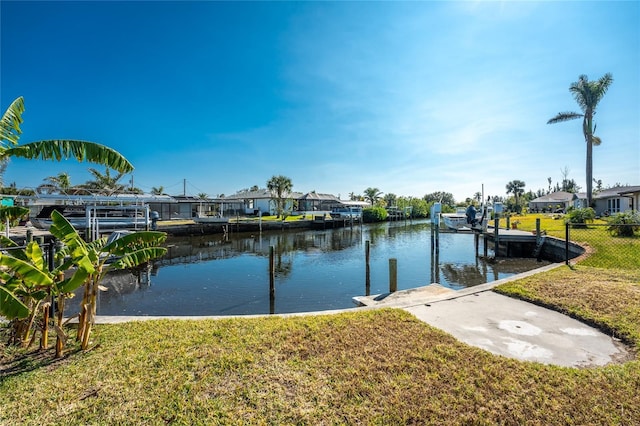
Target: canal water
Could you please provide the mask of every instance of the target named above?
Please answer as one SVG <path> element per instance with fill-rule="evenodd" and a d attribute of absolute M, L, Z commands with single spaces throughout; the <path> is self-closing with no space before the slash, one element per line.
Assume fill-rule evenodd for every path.
<path fill-rule="evenodd" d="M 168 255 L 138 273 L 120 272 L 111 274 L 104 279 L 103 284 L 107 291 L 101 292 L 98 301 L 98 315 L 238 315 L 318 311 L 354 307 L 353 296 L 385 293 L 389 291 L 389 258 L 397 259 L 398 290 L 414 288 L 435 282 L 456 290 L 500 279 L 545 265 L 533 259 L 490 259 L 476 258 L 473 235 L 460 233 L 440 233 L 439 250 L 431 250 L 431 224 L 427 221 L 408 221 L 356 226 L 336 229 L 272 232 L 249 234 L 210 235 L 198 237 L 168 239 Z M 269 252 L 272 245 L 275 253 L 275 297 L 271 298 L 269 288 Z M 67 315 L 78 311 L 79 294 L 68 303 Z M 370 265 L 368 279 L 365 257 L 366 240 L 370 242 Z"/>

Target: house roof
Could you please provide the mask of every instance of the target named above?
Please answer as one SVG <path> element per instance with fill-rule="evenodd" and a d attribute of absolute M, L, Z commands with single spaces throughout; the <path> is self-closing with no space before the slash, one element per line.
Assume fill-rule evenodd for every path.
<path fill-rule="evenodd" d="M 224 199 L 225 201 L 234 200 L 259 199 L 271 199 L 272 196 L 269 190 L 265 189 L 261 189 L 254 191 L 241 191 L 229 196 L 225 196 Z M 290 192 L 287 198 L 299 199 L 303 194 L 300 192 Z"/>
<path fill-rule="evenodd" d="M 640 186 L 618 186 L 620 187 L 608 188 L 603 190 L 594 195 L 594 199 L 600 199 L 620 196 L 621 195 L 627 195 L 635 193 L 640 192 Z"/>
<path fill-rule="evenodd" d="M 551 193 L 535 199 L 530 202 L 532 203 L 560 203 L 569 202 L 577 198 L 576 194 L 562 191 Z"/>
<path fill-rule="evenodd" d="M 310 192 L 306 194 L 305 193 L 302 197 L 298 198 L 302 200 L 315 201 L 334 201 L 338 202 L 339 200 L 337 197 L 331 194 L 323 194 L 314 192 Z"/>

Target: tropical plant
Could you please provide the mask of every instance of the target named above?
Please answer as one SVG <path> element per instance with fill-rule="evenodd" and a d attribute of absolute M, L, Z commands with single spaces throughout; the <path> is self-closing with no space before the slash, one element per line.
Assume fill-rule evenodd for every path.
<path fill-rule="evenodd" d="M 371 206 L 373 206 L 380 200 L 382 193 L 378 188 L 376 188 L 368 187 L 368 188 L 364 190 L 364 199 L 369 202 L 370 202 Z"/>
<path fill-rule="evenodd" d="M 636 232 L 640 231 L 640 212 L 636 211 L 628 211 L 615 214 L 606 220 L 609 224 L 608 229 L 612 235 L 623 237 L 633 237 Z"/>
<path fill-rule="evenodd" d="M 388 212 L 382 207 L 371 207 L 363 209 L 363 222 L 370 223 L 377 222 L 381 222 L 386 220 L 388 216 Z"/>
<path fill-rule="evenodd" d="M 152 195 L 163 195 L 164 191 L 164 187 L 162 186 L 158 187 L 152 187 L 151 192 Z"/>
<path fill-rule="evenodd" d="M 383 198 L 384 202 L 387 207 L 392 207 L 397 205 L 397 202 L 398 198 L 396 194 L 391 193 L 387 193 Z"/>
<path fill-rule="evenodd" d="M 586 75 L 580 75 L 578 81 L 571 84 L 569 89 L 583 113 L 569 112 L 560 112 L 554 117 L 548 120 L 547 124 L 562 122 L 579 118 L 583 118 L 582 131 L 587 146 L 586 159 L 586 178 L 587 206 L 590 207 L 592 202 L 593 164 L 592 157 L 593 145 L 597 146 L 601 144 L 601 139 L 594 135 L 596 126 L 593 120 L 598 105 L 600 101 L 606 93 L 613 80 L 611 73 L 607 73 L 597 81 L 590 81 Z"/>
<path fill-rule="evenodd" d="M 54 193 L 67 194 L 72 187 L 69 174 L 65 172 L 62 172 L 55 176 L 50 176 L 44 179 L 44 183 L 37 187 L 37 192 L 42 193 L 44 192 L 50 194 Z"/>
<path fill-rule="evenodd" d="M 571 223 L 577 227 L 585 227 L 587 223 L 591 223 L 595 218 L 595 212 L 593 208 L 588 207 L 586 208 L 580 208 L 571 210 L 567 215 L 567 222 Z"/>
<path fill-rule="evenodd" d="M 7 235 L 8 236 L 9 227 L 14 225 L 20 219 L 28 215 L 29 213 L 29 209 L 24 207 L 18 206 L 2 206 L 0 209 L 0 224 L 4 224 Z"/>
<path fill-rule="evenodd" d="M 133 167 L 126 158 L 116 151 L 103 145 L 92 142 L 75 140 L 46 140 L 17 145 L 21 133 L 22 115 L 25 110 L 23 98 L 19 97 L 8 107 L 0 120 L 0 163 L 5 162 L 12 157 L 30 159 L 53 160 L 59 161 L 63 159 L 74 158 L 80 161 L 85 161 L 105 165 L 123 173 L 131 172 Z"/>
<path fill-rule="evenodd" d="M 203 200 L 209 199 L 208 194 L 204 193 L 199 193 L 198 195 L 197 193 L 197 198 Z"/>
<path fill-rule="evenodd" d="M 107 167 L 104 174 L 93 168 L 87 169 L 94 178 L 94 180 L 87 181 L 82 187 L 94 193 L 105 195 L 112 195 L 116 193 L 125 192 L 126 188 L 124 184 L 118 183 L 124 176 L 126 174 L 121 172 L 112 177 L 109 167 Z"/>
<path fill-rule="evenodd" d="M 27 345 L 32 341 L 30 334 L 34 327 L 36 317 L 42 313 L 41 327 L 45 348 L 46 342 L 49 309 L 55 297 L 58 307 L 58 317 L 55 329 L 58 335 L 55 354 L 60 355 L 66 338 L 62 328 L 62 313 L 64 309 L 64 300 L 73 291 L 82 286 L 84 291 L 77 333 L 82 349 L 88 348 L 89 337 L 95 316 L 97 295 L 102 278 L 111 270 L 132 268 L 163 255 L 167 249 L 158 246 L 166 239 L 166 233 L 147 231 L 132 233 L 114 241 L 109 241 L 105 237 L 87 244 L 63 215 L 55 210 L 52 214 L 51 234 L 62 242 L 64 246 L 57 254 L 59 265 L 50 272 L 47 266 L 42 251 L 37 242 L 30 242 L 23 251 L 16 248 L 14 243 L 5 238 L 1 240 L 6 247 L 13 247 L 9 254 L 0 254 L 0 314 L 13 321 L 15 341 Z M 66 275 L 65 271 L 74 271 Z"/>
<path fill-rule="evenodd" d="M 456 203 L 453 194 L 447 192 L 438 191 L 426 195 L 422 198 L 428 203 L 440 202 L 443 207 L 446 206 L 453 208 Z"/>
<path fill-rule="evenodd" d="M 520 196 L 524 194 L 525 182 L 518 180 L 514 180 L 509 182 L 506 186 L 506 190 L 507 194 L 513 193 L 515 200 L 515 209 L 518 213 L 521 211 L 521 207 L 519 201 Z"/>
<path fill-rule="evenodd" d="M 291 179 L 284 176 L 280 175 L 278 176 L 273 176 L 267 183 L 267 188 L 271 194 L 271 197 L 276 203 L 277 218 L 280 218 L 284 211 L 286 200 L 292 190 L 293 185 Z"/>

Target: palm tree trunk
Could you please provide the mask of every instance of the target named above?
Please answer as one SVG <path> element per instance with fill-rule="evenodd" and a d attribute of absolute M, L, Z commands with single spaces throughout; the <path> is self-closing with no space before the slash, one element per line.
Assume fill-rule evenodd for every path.
<path fill-rule="evenodd" d="M 587 145 L 586 162 L 586 181 L 587 203 L 587 207 L 591 207 L 592 203 L 592 174 L 593 170 L 592 157 L 593 146 L 592 123 L 592 110 L 587 110 L 585 114 L 583 129 L 585 134 L 585 140 Z"/>

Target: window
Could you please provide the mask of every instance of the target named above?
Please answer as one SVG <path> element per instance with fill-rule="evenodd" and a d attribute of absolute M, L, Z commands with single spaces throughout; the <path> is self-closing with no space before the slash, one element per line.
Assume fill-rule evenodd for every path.
<path fill-rule="evenodd" d="M 608 199 L 607 202 L 608 212 L 611 214 L 619 213 L 620 211 L 620 198 L 611 198 L 613 199 Z"/>

